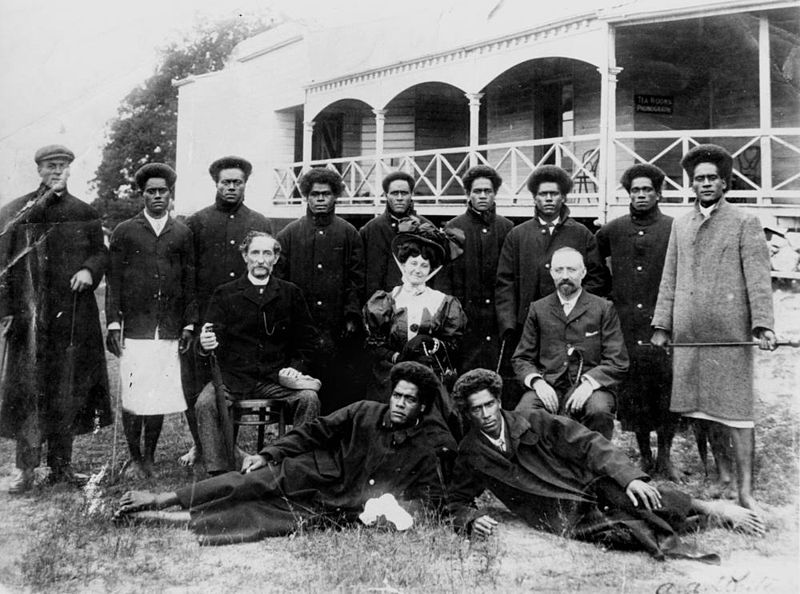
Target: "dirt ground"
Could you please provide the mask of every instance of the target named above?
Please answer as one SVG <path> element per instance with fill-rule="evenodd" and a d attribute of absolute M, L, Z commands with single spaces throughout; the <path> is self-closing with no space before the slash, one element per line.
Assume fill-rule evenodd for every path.
<path fill-rule="evenodd" d="M 754 538 L 716 528 L 688 536 L 702 548 L 719 551 L 723 562 L 717 567 L 690 561 L 655 562 L 644 553 L 605 551 L 598 547 L 534 531 L 512 517 L 499 503 L 493 502 L 491 512 L 502 524 L 491 542 L 467 544 L 459 565 L 443 566 L 441 571 L 456 574 L 472 564 L 483 574 L 467 585 L 457 579 L 424 588 L 394 583 L 389 579 L 362 582 L 332 571 L 340 558 L 342 563 L 385 563 L 398 549 L 367 546 L 356 551 L 356 536 L 335 537 L 307 535 L 272 539 L 259 543 L 211 548 L 198 547 L 189 531 L 177 529 L 146 530 L 102 528 L 96 543 L 71 534 L 70 546 L 90 552 L 74 556 L 86 567 L 74 568 L 83 578 L 56 581 L 46 588 L 32 589 L 22 567 L 30 563 L 32 547 L 41 547 L 48 528 L 59 538 L 64 539 L 51 524 L 65 521 L 58 511 L 76 497 L 74 492 L 57 489 L 37 489 L 30 496 L 10 497 L 6 492 L 13 465 L 13 443 L 0 442 L 0 592 L 45 591 L 186 592 L 341 591 L 354 592 L 459 591 L 516 592 L 654 592 L 665 594 L 709 592 L 749 592 L 792 593 L 800 591 L 800 543 L 797 472 L 800 429 L 800 350 L 785 348 L 771 354 L 758 354 L 757 369 L 759 474 L 756 494 L 765 504 L 770 530 L 764 538 Z M 189 442 L 184 423 L 165 428 L 160 462 L 169 481 L 178 483 L 189 476 L 175 467 L 174 459 Z M 775 294 L 777 329 L 782 337 L 800 338 L 800 294 L 778 290 Z M 690 474 L 686 489 L 694 495 L 705 495 L 706 489 L 692 441 L 686 433 L 676 439 L 676 457 Z M 436 552 L 427 544 L 411 555 L 420 563 L 438 563 Z M 76 443 L 76 452 L 98 448 L 98 436 L 82 436 Z M 614 439 L 635 458 L 635 447 L 629 434 Z M 110 507 L 122 486 L 107 489 L 105 502 Z M 404 545 L 420 541 L 412 535 L 394 536 Z M 40 571 L 47 570 L 47 555 L 59 556 L 58 546 L 46 553 Z M 433 532 L 431 542 L 442 541 L 444 532 Z M 355 560 L 345 554 L 351 549 L 365 559 Z M 77 518 L 74 525 L 84 526 L 93 519 Z M 383 546 L 393 541 L 391 536 L 378 542 Z"/>

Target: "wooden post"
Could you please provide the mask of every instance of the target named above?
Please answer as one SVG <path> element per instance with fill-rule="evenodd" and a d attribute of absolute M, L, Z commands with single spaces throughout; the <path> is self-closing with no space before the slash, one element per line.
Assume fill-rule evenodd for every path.
<path fill-rule="evenodd" d="M 312 158 L 312 147 L 313 131 L 315 122 L 312 120 L 307 120 L 303 122 L 303 139 L 302 154 L 303 170 L 309 169 Z"/>
<path fill-rule="evenodd" d="M 373 188 L 374 204 L 377 209 L 381 203 L 382 179 L 385 174 L 383 159 L 384 157 L 384 135 L 385 119 L 386 109 L 372 109 L 375 119 L 376 137 L 375 144 L 375 160 L 376 158 L 374 173 Z"/>
<path fill-rule="evenodd" d="M 484 95 L 483 93 L 464 93 L 469 102 L 469 164 L 471 168 L 478 164 L 477 154 L 477 148 L 479 145 L 479 121 L 481 100 Z"/>
<path fill-rule="evenodd" d="M 763 14 L 759 17 L 759 100 L 760 122 L 760 139 L 761 189 L 758 195 L 757 204 L 762 205 L 767 194 L 771 200 L 772 184 L 772 156 L 770 135 L 772 127 L 771 84 L 770 59 L 770 34 L 768 17 Z"/>
<path fill-rule="evenodd" d="M 598 180 L 598 217 L 601 223 L 605 224 L 608 219 L 608 205 L 610 200 L 614 200 L 616 191 L 616 148 L 614 142 L 616 130 L 616 99 L 617 75 L 623 70 L 616 66 L 615 47 L 615 29 L 604 21 L 605 30 L 603 51 L 605 56 L 605 62 L 604 67 L 598 69 L 601 76 L 600 116 L 600 129 L 599 154 L 597 170 Z"/>

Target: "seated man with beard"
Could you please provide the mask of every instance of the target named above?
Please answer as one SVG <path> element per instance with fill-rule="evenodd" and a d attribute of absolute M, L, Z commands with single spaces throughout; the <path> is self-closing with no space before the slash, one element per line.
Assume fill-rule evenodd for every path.
<path fill-rule="evenodd" d="M 482 536 L 491 535 L 498 524 L 492 517 L 474 507 L 474 499 L 488 488 L 512 512 L 534 528 L 611 547 L 644 549 L 659 560 L 669 557 L 696 559 L 711 563 L 719 563 L 719 555 L 700 552 L 680 540 L 678 533 L 692 526 L 692 515 L 698 520 L 713 519 L 727 526 L 754 534 L 762 534 L 766 528 L 757 514 L 731 503 L 702 501 L 678 490 L 650 485 L 650 478 L 629 461 L 625 454 L 600 434 L 567 417 L 552 415 L 544 409 L 535 409 L 525 414 L 500 409 L 502 380 L 498 374 L 483 368 L 464 373 L 455 384 L 453 396 L 456 404 L 471 423 L 471 429 L 459 446 L 448 505 L 455 519 L 454 527 Z"/>
<path fill-rule="evenodd" d="M 347 522 L 354 521 L 368 500 L 392 493 L 399 501 L 420 502 L 436 507 L 441 501 L 442 488 L 437 461 L 437 444 L 446 443 L 450 449 L 455 449 L 455 441 L 437 424 L 429 423 L 426 414 L 439 390 L 439 382 L 431 370 L 419 363 L 406 362 L 395 365 L 391 375 L 392 393 L 388 404 L 369 401 L 361 401 L 297 427 L 256 454 L 245 458 L 241 472 L 231 472 L 186 486 L 174 492 L 160 493 L 129 491 L 122 496 L 117 517 L 186 525 L 201 538 L 201 544 L 214 545 L 253 541 L 294 532 L 300 525 L 318 525 L 332 519 Z M 156 510 L 178 505 L 185 511 L 155 512 L 141 510 Z"/>

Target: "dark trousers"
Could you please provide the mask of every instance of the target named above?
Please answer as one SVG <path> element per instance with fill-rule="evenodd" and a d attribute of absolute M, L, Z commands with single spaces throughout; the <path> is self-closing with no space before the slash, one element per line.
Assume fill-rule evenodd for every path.
<path fill-rule="evenodd" d="M 613 393 L 603 389 L 594 390 L 582 409 L 573 414 L 568 414 L 564 407 L 571 391 L 565 390 L 563 386 L 555 386 L 559 399 L 559 407 L 557 414 L 572 417 L 591 430 L 599 433 L 610 440 L 613 436 L 615 404 L 615 397 Z M 535 409 L 545 409 L 544 404 L 533 389 L 524 393 L 515 410 L 523 413 L 530 412 Z"/>

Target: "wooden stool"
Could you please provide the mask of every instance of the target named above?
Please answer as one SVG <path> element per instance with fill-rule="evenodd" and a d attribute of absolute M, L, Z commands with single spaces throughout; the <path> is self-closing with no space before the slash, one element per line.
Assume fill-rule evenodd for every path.
<path fill-rule="evenodd" d="M 269 399 L 247 399 L 232 401 L 231 406 L 231 417 L 233 425 L 233 442 L 236 444 L 239 426 L 258 426 L 257 448 L 259 452 L 264 447 L 265 431 L 266 426 L 278 422 L 278 433 L 279 437 L 284 435 L 286 431 L 285 425 L 284 404 L 283 400 Z"/>

